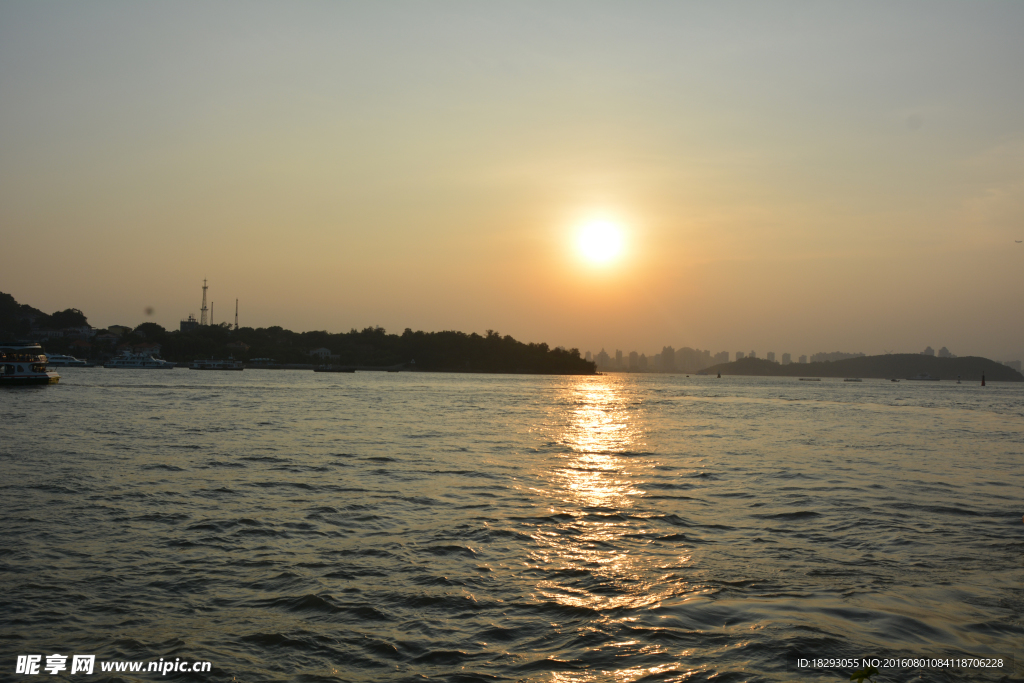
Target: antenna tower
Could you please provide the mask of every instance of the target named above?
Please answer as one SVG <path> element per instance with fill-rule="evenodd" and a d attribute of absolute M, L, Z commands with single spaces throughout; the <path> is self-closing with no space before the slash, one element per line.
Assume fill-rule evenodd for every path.
<path fill-rule="evenodd" d="M 238 329 L 238 300 L 236 297 L 236 306 L 235 317 L 234 330 L 237 331 Z"/>
<path fill-rule="evenodd" d="M 213 314 L 213 303 L 211 299 L 210 306 L 210 326 L 214 325 Z"/>
<path fill-rule="evenodd" d="M 207 310 L 208 312 L 207 303 L 207 281 L 208 280 L 204 279 L 203 290 L 203 296 L 202 301 L 200 325 L 205 326 L 209 324 L 208 319 Z"/>

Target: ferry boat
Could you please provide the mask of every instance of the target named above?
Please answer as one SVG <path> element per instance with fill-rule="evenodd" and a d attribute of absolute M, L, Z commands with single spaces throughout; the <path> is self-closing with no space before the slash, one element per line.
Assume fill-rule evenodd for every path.
<path fill-rule="evenodd" d="M 0 386 L 46 385 L 58 383 L 60 378 L 59 373 L 47 371 L 47 359 L 38 343 L 18 343 L 9 345 L 0 345 Z"/>
<path fill-rule="evenodd" d="M 206 360 L 195 360 L 189 364 L 189 368 L 195 370 L 230 370 L 243 371 L 244 367 L 241 361 L 230 358 L 227 360 L 216 360 L 212 359 Z"/>
<path fill-rule="evenodd" d="M 105 363 L 103 367 L 113 369 L 172 369 L 176 367 L 175 364 L 161 359 L 158 359 L 149 354 L 135 353 L 125 352 Z"/>
<path fill-rule="evenodd" d="M 71 366 L 84 367 L 88 364 L 85 360 L 78 359 L 72 356 L 68 355 L 52 354 L 54 355 L 47 355 L 47 365 L 53 367 L 67 367 Z"/>

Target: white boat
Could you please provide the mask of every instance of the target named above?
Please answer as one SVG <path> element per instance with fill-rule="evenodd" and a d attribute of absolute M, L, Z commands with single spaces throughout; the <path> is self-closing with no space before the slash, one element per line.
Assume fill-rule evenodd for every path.
<path fill-rule="evenodd" d="M 55 372 L 47 371 L 47 359 L 38 343 L 18 343 L 9 345 L 0 345 L 0 386 L 14 386 L 55 384 L 59 382 L 60 376 Z"/>
<path fill-rule="evenodd" d="M 88 363 L 84 360 L 78 359 L 72 356 L 68 355 L 52 354 L 54 355 L 47 355 L 47 365 L 53 367 L 66 367 L 73 366 L 84 367 Z"/>
<path fill-rule="evenodd" d="M 126 351 L 104 364 L 104 368 L 119 369 L 173 369 L 176 364 L 160 359 L 158 359 L 149 354 L 133 353 Z"/>
<path fill-rule="evenodd" d="M 940 378 L 933 377 L 926 373 L 921 373 L 916 376 L 907 378 L 908 380 L 913 381 L 940 381 Z"/>
<path fill-rule="evenodd" d="M 227 360 L 196 360 L 189 364 L 189 368 L 195 370 L 228 370 L 243 371 L 244 367 L 241 361 L 230 358 Z"/>

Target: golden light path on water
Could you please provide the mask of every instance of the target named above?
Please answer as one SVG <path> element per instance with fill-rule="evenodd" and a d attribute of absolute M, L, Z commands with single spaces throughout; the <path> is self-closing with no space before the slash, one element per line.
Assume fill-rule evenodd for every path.
<path fill-rule="evenodd" d="M 572 516 L 557 532 L 536 533 L 533 538 L 541 549 L 531 559 L 550 568 L 547 574 L 560 577 L 537 582 L 538 598 L 570 608 L 586 608 L 599 614 L 590 628 L 594 633 L 609 630 L 610 622 L 637 621 L 634 617 L 617 615 L 618 610 L 655 609 L 665 599 L 695 590 L 675 572 L 689 564 L 689 555 L 656 558 L 636 552 L 637 517 L 644 515 L 636 506 L 643 493 L 642 474 L 658 465 L 647 445 L 649 428 L 640 392 L 627 379 L 602 377 L 574 380 L 564 388 L 560 414 L 553 416 L 553 440 L 561 448 L 555 466 L 549 471 L 550 495 L 561 502 L 551 513 Z M 628 667 L 616 670 L 553 672 L 551 680 L 560 683 L 606 680 L 631 681 L 679 669 L 679 664 L 651 667 Z M 600 650 L 619 650 L 624 665 L 636 655 L 667 652 L 663 644 L 642 645 L 635 639 L 600 644 Z"/>

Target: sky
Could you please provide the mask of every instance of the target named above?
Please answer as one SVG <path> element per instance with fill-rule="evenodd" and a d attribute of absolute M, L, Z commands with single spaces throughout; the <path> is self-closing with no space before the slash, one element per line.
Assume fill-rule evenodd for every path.
<path fill-rule="evenodd" d="M 6 2 L 0 3 L 0 290 L 45 311 L 80 308 L 94 326 L 156 322 L 169 328 L 199 310 L 206 277 L 215 322 L 233 321 L 236 297 L 242 326 L 342 332 L 369 326 L 510 334 L 518 339 L 589 350 L 659 352 L 664 345 L 745 352 L 918 352 L 927 346 L 1003 360 L 1024 359 L 1024 242 L 1024 160 L 1024 2 L 571 2 Z M 587 259 L 578 234 L 596 221 L 613 226 L 623 245 L 600 264 Z"/>

